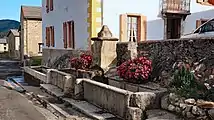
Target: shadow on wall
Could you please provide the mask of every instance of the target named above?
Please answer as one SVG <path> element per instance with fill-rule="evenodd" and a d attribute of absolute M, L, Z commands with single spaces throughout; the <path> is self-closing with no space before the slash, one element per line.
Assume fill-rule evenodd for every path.
<path fill-rule="evenodd" d="M 162 40 L 164 37 L 164 21 L 162 19 L 158 19 L 156 20 L 152 20 L 147 22 L 147 40 Z"/>

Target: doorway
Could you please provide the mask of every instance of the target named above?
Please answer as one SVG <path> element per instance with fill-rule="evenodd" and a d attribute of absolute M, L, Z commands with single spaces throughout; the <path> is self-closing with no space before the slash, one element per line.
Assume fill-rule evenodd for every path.
<path fill-rule="evenodd" d="M 175 39 L 180 38 L 181 34 L 181 18 L 170 18 L 172 19 L 168 18 L 167 21 L 166 26 L 167 24 L 167 29 L 166 27 L 167 31 L 167 33 L 166 36 L 167 34 L 166 38 L 169 39 Z"/>

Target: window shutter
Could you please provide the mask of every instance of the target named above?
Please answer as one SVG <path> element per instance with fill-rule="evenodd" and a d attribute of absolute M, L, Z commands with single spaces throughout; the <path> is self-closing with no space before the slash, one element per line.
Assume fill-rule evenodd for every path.
<path fill-rule="evenodd" d="M 198 28 L 201 24 L 201 20 L 196 20 L 196 28 Z"/>
<path fill-rule="evenodd" d="M 142 15 L 140 17 L 140 29 L 139 30 L 140 34 L 139 32 L 140 37 L 139 35 L 140 39 L 138 40 L 142 41 L 145 41 L 147 38 L 147 20 L 146 16 Z"/>
<path fill-rule="evenodd" d="M 121 14 L 120 17 L 120 41 L 128 41 L 127 34 L 127 15 L 125 14 Z"/>
<path fill-rule="evenodd" d="M 49 4 L 50 6 L 49 0 L 46 0 L 46 11 L 48 14 L 49 10 Z"/>
<path fill-rule="evenodd" d="M 49 27 L 46 27 L 46 46 L 49 47 L 50 47 L 49 32 Z"/>
<path fill-rule="evenodd" d="M 71 43 L 72 45 L 71 40 L 71 33 L 72 35 L 71 30 L 71 21 L 70 21 L 67 23 L 68 27 L 68 47 L 71 48 Z"/>
<path fill-rule="evenodd" d="M 70 21 L 67 23 L 68 27 L 68 46 L 69 48 L 73 48 L 74 50 L 74 21 Z"/>
<path fill-rule="evenodd" d="M 50 0 L 50 11 L 53 11 L 53 0 Z"/>
<path fill-rule="evenodd" d="M 67 48 L 67 25 L 65 21 L 63 24 L 63 36 L 64 48 Z"/>
<path fill-rule="evenodd" d="M 54 26 L 51 26 L 51 46 L 54 47 L 55 47 L 55 40 L 54 35 L 55 37 L 54 32 Z"/>
<path fill-rule="evenodd" d="M 141 41 L 141 36 L 142 28 L 141 30 L 142 25 L 141 22 L 142 24 L 141 20 L 142 22 L 141 16 L 139 17 L 137 17 L 137 42 Z"/>
<path fill-rule="evenodd" d="M 74 27 L 75 29 L 74 22 L 75 21 L 71 21 L 71 44 L 72 42 L 71 46 L 74 50 L 75 47 L 75 34 Z"/>

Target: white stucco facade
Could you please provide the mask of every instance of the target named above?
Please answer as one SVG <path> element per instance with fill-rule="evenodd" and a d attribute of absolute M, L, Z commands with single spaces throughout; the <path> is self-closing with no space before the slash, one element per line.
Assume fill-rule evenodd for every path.
<path fill-rule="evenodd" d="M 187 16 L 187 17 L 184 23 L 184 27 L 183 34 L 187 34 L 191 32 L 196 29 L 196 20 L 205 19 L 209 19 L 214 18 L 213 12 L 214 14 L 214 8 L 213 10 L 209 10 L 193 13 L 191 15 Z M 162 40 L 164 37 L 164 21 L 162 19 L 158 19 L 156 20 L 152 20 L 147 22 L 147 39 L 150 40 Z"/>
<path fill-rule="evenodd" d="M 46 12 L 46 0 L 42 0 L 42 25 L 43 33 L 42 31 L 43 41 L 44 45 L 45 43 L 45 37 L 46 35 L 45 28 L 50 26 L 54 26 L 55 32 L 55 48 L 64 48 L 63 45 L 63 22 L 74 20 L 75 28 L 74 27 L 75 35 L 75 47 L 78 49 L 82 49 L 86 48 L 88 36 L 87 27 L 87 18 L 88 14 L 87 9 L 88 5 L 87 4 L 87 0 L 53 0 L 53 11 Z"/>
<path fill-rule="evenodd" d="M 163 20 L 157 18 L 159 10 L 159 0 L 153 0 L 149 1 L 141 0 L 91 0 L 93 1 L 97 1 L 102 2 L 102 9 L 96 9 L 96 11 L 90 12 L 88 10 L 89 2 L 90 0 L 53 0 L 53 11 L 46 12 L 46 0 L 42 0 L 42 22 L 43 34 L 42 32 L 44 47 L 45 47 L 46 33 L 45 28 L 50 26 L 54 26 L 55 32 L 55 48 L 60 49 L 64 49 L 63 38 L 63 22 L 74 20 L 75 44 L 75 49 L 86 49 L 89 43 L 87 39 L 91 36 L 95 36 L 90 34 L 88 26 L 90 26 L 88 22 L 88 17 L 95 12 L 102 12 L 102 16 L 101 16 L 96 19 L 91 19 L 93 25 L 91 25 L 97 34 L 101 30 L 101 26 L 98 27 L 94 25 L 97 21 L 103 24 L 103 25 L 107 25 L 113 34 L 113 36 L 119 38 L 120 34 L 120 14 L 131 13 L 141 14 L 146 16 L 148 20 L 147 25 L 147 30 L 146 32 L 147 36 L 147 40 L 158 40 L 163 39 L 164 25 Z M 191 3 L 191 12 L 192 14 L 188 16 L 184 25 L 184 34 L 190 32 L 195 29 L 196 22 L 195 24 L 196 19 L 202 18 L 207 19 L 212 18 L 212 11 L 199 12 L 198 11 L 208 10 L 213 7 L 203 6 L 197 3 L 193 0 Z M 199 13 L 193 13 L 197 12 Z"/>

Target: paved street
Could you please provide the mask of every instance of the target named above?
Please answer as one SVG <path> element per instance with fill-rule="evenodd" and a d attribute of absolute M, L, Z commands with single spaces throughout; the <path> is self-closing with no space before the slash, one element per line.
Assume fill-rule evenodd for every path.
<path fill-rule="evenodd" d="M 33 105 L 33 104 L 29 102 L 26 98 L 22 96 L 18 93 L 15 91 L 10 90 L 0 87 L 0 120 L 46 120 L 44 116 L 39 112 L 37 110 Z"/>

